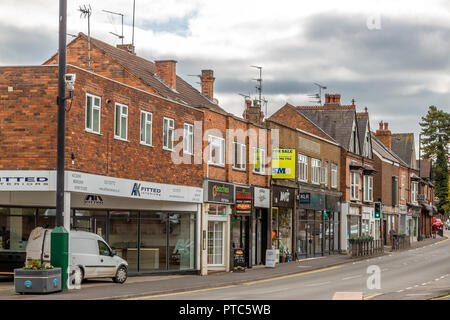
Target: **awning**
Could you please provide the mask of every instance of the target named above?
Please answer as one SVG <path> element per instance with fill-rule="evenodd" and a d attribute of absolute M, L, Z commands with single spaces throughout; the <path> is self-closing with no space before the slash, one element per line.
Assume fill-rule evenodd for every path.
<path fill-rule="evenodd" d="M 420 177 L 413 173 L 412 175 L 411 173 L 411 180 L 415 181 L 419 181 L 422 179 Z"/>
<path fill-rule="evenodd" d="M 365 168 L 360 164 L 359 164 L 355 161 L 352 160 L 350 163 L 349 168 L 350 166 L 350 170 L 362 170 Z"/>
<path fill-rule="evenodd" d="M 435 207 L 434 205 L 432 206 L 433 214 L 439 213 L 438 212 L 437 207 Z"/>
<path fill-rule="evenodd" d="M 425 203 L 422 203 L 422 210 L 426 212 L 427 214 L 431 216 L 433 213 L 433 207 Z"/>

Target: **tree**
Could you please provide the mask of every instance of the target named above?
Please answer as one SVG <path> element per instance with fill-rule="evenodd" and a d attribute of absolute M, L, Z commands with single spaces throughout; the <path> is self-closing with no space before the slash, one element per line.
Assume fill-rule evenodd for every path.
<path fill-rule="evenodd" d="M 449 197 L 448 176 L 448 145 L 450 141 L 450 114 L 442 110 L 438 110 L 435 106 L 430 106 L 427 115 L 422 118 L 420 125 L 422 128 L 421 135 L 422 133 L 423 158 L 427 158 L 432 159 L 432 176 L 435 187 L 435 194 L 439 199 L 437 206 L 439 212 L 448 214 L 448 209 L 450 205 L 448 195 Z"/>

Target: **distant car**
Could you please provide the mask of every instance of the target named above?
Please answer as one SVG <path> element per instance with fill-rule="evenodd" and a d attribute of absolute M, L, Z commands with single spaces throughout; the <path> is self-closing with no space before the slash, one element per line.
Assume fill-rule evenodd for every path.
<path fill-rule="evenodd" d="M 106 277 L 111 277 L 115 283 L 124 283 L 127 278 L 128 263 L 116 254 L 103 239 L 103 238 L 96 234 L 88 232 L 78 231 L 71 230 L 69 234 L 69 265 L 79 272 L 75 275 L 81 281 L 84 279 Z M 44 262 L 50 262 L 51 229 L 45 229 L 38 227 L 31 232 L 27 245 L 26 254 L 26 261 L 38 259 Z"/>

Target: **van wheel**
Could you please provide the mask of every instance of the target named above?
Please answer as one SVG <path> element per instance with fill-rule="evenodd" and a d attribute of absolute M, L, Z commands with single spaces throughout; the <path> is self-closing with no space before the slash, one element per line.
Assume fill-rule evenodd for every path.
<path fill-rule="evenodd" d="M 72 280 L 72 285 L 79 284 L 81 284 L 84 280 L 84 273 L 82 268 L 80 267 L 76 267 L 74 274 L 74 276 Z"/>
<path fill-rule="evenodd" d="M 124 283 L 127 279 L 127 268 L 124 266 L 120 266 L 122 267 L 119 267 L 116 273 L 116 275 L 113 279 L 114 282 L 119 283 Z"/>

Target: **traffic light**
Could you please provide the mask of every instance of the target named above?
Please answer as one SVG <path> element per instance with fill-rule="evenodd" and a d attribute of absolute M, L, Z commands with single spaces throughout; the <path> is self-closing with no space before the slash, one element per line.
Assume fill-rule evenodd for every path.
<path fill-rule="evenodd" d="M 376 218 L 380 218 L 381 216 L 381 202 L 375 202 L 374 205 L 374 217 Z"/>

